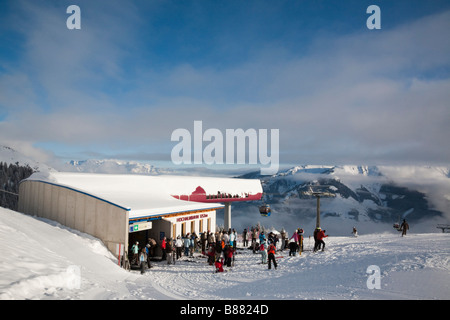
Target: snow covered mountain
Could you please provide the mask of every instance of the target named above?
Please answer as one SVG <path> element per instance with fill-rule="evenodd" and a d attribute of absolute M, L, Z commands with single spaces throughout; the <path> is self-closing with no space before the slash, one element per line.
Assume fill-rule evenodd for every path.
<path fill-rule="evenodd" d="M 9 164 L 17 164 L 21 166 L 28 166 L 35 171 L 46 172 L 51 171 L 55 171 L 55 169 L 45 163 L 41 163 L 31 158 L 12 148 L 8 146 L 0 145 L 0 161 Z"/>
<path fill-rule="evenodd" d="M 136 162 L 134 161 L 127 161 L 108 159 L 101 160 L 93 159 L 86 160 L 78 161 L 73 160 L 65 164 L 65 165 L 62 169 L 65 171 L 70 171 L 90 173 L 104 173 L 127 174 L 148 174 L 152 175 L 165 174 L 172 173 L 169 169 L 158 168 L 150 164 Z"/>
<path fill-rule="evenodd" d="M 450 223 L 450 167 L 402 166 L 366 166 L 300 165 L 283 170 L 272 176 L 261 176 L 259 171 L 237 176 L 240 178 L 261 179 L 265 193 L 264 200 L 271 205 L 273 214 L 269 217 L 261 217 L 258 210 L 259 203 L 233 203 L 233 225 L 238 230 L 255 225 L 259 222 L 268 227 L 307 226 L 310 230 L 314 228 L 316 212 L 316 199 L 307 193 L 312 189 L 327 192 L 335 196 L 330 198 L 324 197 L 320 200 L 323 225 L 336 234 L 347 234 L 354 224 L 363 232 L 370 233 L 392 227 L 393 223 L 405 218 L 416 228 L 420 226 L 420 232 L 436 231 L 436 223 Z M 157 175 L 162 174 L 176 174 L 213 175 L 215 170 L 183 169 L 174 170 L 155 167 L 150 164 L 131 161 L 90 159 L 82 161 L 69 161 L 59 171 L 98 173 L 145 174 Z M 56 170 L 24 155 L 9 147 L 0 146 L 0 161 L 13 164 L 28 165 L 36 171 Z M 222 214 L 218 214 L 219 225 Z"/>
<path fill-rule="evenodd" d="M 334 196 L 320 198 L 320 208 L 322 221 L 331 226 L 334 232 L 340 234 L 351 229 L 352 225 L 361 226 L 369 231 L 369 225 L 371 230 L 378 229 L 383 230 L 386 226 L 405 218 L 413 224 L 420 225 L 423 231 L 435 231 L 436 223 L 450 223 L 450 187 L 449 168 L 443 167 L 432 167 L 336 166 L 319 166 L 305 165 L 290 168 L 272 176 L 262 176 L 257 172 L 244 175 L 239 178 L 258 178 L 262 181 L 265 194 L 264 201 L 272 206 L 272 215 L 267 218 L 257 217 L 259 213 L 256 204 L 236 204 L 233 211 L 243 214 L 239 216 L 241 224 L 245 225 L 250 224 L 251 220 L 243 218 L 250 212 L 253 220 L 257 219 L 262 223 L 282 227 L 292 224 L 314 228 L 317 202 L 315 197 L 310 194 L 310 190 L 326 192 Z"/>

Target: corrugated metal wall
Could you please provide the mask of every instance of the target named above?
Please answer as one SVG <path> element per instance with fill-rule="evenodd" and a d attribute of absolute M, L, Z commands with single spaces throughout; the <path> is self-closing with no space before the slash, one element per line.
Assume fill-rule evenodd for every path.
<path fill-rule="evenodd" d="M 128 248 L 128 228 L 129 214 L 128 210 L 81 192 L 61 186 L 39 181 L 26 181 L 21 182 L 19 189 L 19 212 L 53 220 L 58 222 L 70 228 L 89 234 L 102 240 L 109 250 L 116 255 L 116 245 L 121 244 Z"/>

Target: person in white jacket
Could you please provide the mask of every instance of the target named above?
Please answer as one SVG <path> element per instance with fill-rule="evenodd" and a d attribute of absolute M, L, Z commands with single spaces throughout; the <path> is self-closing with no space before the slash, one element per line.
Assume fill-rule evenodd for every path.
<path fill-rule="evenodd" d="M 234 228 L 230 235 L 230 245 L 234 250 L 236 247 L 236 234 Z"/>
<path fill-rule="evenodd" d="M 177 261 L 182 255 L 182 253 L 183 241 L 182 241 L 180 236 L 178 236 L 176 242 L 175 240 L 176 256 Z"/>
<path fill-rule="evenodd" d="M 229 232 L 224 232 L 223 236 L 222 237 L 223 241 L 224 240 L 225 245 L 229 245 L 230 243 L 230 237 L 228 233 Z"/>

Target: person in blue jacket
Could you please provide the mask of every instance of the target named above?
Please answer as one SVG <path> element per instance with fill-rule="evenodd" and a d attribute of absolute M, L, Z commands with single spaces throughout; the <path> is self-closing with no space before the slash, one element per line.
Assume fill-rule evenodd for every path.
<path fill-rule="evenodd" d="M 259 236 L 259 242 L 260 244 L 264 242 L 266 239 L 265 235 L 263 231 L 262 230 Z"/>
<path fill-rule="evenodd" d="M 189 240 L 189 256 L 192 257 L 193 257 L 195 246 L 195 241 L 194 237 L 195 238 L 194 234 L 192 234 Z"/>
<path fill-rule="evenodd" d="M 188 233 L 184 239 L 184 252 L 185 256 L 189 256 L 189 252 L 190 240 L 190 234 Z"/>

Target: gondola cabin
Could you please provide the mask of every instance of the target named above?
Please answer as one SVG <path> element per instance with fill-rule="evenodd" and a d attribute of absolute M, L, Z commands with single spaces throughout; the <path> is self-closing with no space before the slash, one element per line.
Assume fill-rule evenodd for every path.
<path fill-rule="evenodd" d="M 259 207 L 259 209 L 261 216 L 270 216 L 271 212 L 271 210 L 270 205 L 263 205 Z"/>

